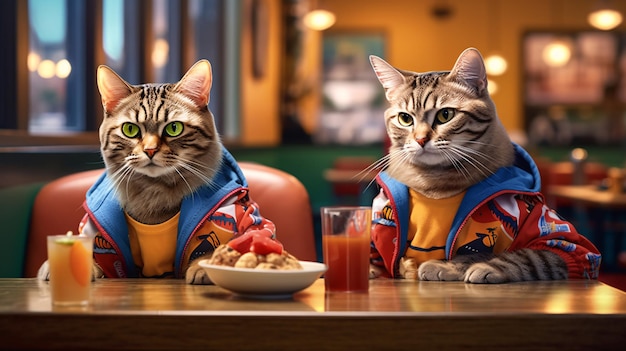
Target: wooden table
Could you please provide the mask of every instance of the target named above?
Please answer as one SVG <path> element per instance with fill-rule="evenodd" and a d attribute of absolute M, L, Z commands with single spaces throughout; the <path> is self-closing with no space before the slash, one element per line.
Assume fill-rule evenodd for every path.
<path fill-rule="evenodd" d="M 517 283 L 498 285 L 475 285 L 458 282 L 421 282 L 398 280 L 372 280 L 369 294 L 325 294 L 322 279 L 289 300 L 250 300 L 239 298 L 216 286 L 192 286 L 178 280 L 99 280 L 94 284 L 92 305 L 86 308 L 52 308 L 47 284 L 31 279 L 0 279 L 0 347 L 12 350 L 27 349 L 45 350 L 98 349 L 118 350 L 129 349 L 157 350 L 188 349 L 219 350 L 316 350 L 329 349 L 352 350 L 404 349 L 421 350 L 449 349 L 456 350 L 599 350 L 622 349 L 626 343 L 626 293 L 596 281 L 569 281 Z"/>

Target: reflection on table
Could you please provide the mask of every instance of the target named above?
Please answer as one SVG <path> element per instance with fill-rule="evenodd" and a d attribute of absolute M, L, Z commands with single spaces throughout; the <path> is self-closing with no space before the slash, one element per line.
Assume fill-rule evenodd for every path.
<path fill-rule="evenodd" d="M 318 349 L 331 348 L 394 349 L 409 348 L 429 350 L 436 346 L 445 349 L 508 349 L 513 345 L 519 349 L 544 349 L 554 347 L 563 350 L 613 349 L 623 346 L 623 327 L 626 323 L 626 293 L 596 281 L 569 281 L 517 283 L 497 285 L 475 285 L 458 282 L 421 282 L 398 280 L 372 280 L 369 294 L 325 293 L 322 279 L 287 300 L 252 300 L 238 297 L 216 286 L 192 286 L 178 280 L 99 280 L 94 284 L 92 304 L 86 308 L 52 308 L 47 284 L 31 279 L 0 279 L 0 347 L 11 349 L 84 349 L 89 345 L 104 349 L 188 349 L 192 348 L 237 350 L 254 349 Z"/>

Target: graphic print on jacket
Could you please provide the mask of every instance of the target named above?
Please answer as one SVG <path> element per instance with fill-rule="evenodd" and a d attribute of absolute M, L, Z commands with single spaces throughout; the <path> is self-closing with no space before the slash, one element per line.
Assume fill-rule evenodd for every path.
<path fill-rule="evenodd" d="M 470 48 L 461 53 L 451 71 L 419 73 L 397 69 L 375 55 L 370 57 L 371 64 L 384 90 L 389 106 L 384 115 L 385 123 L 391 143 L 388 154 L 371 167 L 385 169 L 376 177 L 381 190 L 372 203 L 373 211 L 371 277 L 386 276 L 410 279 L 433 280 L 457 280 L 473 283 L 501 283 L 518 281 L 578 278 L 597 279 L 601 258 L 598 249 L 571 225 L 547 206 L 541 193 L 539 173 L 533 160 L 522 148 L 512 142 L 500 121 L 487 89 L 487 78 L 483 58 L 476 49 Z"/>
<path fill-rule="evenodd" d="M 201 59 L 189 69 L 179 82 L 174 83 L 131 85 L 106 66 L 99 66 L 97 73 L 97 85 L 102 98 L 104 117 L 99 130 L 102 156 L 107 170 L 88 192 L 84 207 L 87 213 L 80 225 L 79 231 L 96 237 L 94 258 L 97 264 L 97 276 L 113 277 L 184 277 L 189 284 L 205 284 L 211 282 L 197 263 L 201 257 L 209 257 L 216 246 L 248 231 L 269 231 L 275 235 L 274 224 L 261 216 L 257 205 L 248 195 L 247 182 L 235 160 L 222 144 L 208 105 L 213 76 L 210 63 Z"/>

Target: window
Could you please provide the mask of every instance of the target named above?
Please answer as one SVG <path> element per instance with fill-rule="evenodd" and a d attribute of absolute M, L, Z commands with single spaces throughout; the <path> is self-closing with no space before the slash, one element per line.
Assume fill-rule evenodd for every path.
<path fill-rule="evenodd" d="M 227 78 L 224 74 L 223 63 L 228 62 L 224 45 L 228 36 L 232 36 L 232 23 L 239 24 L 238 14 L 227 11 L 229 6 L 225 0 L 194 0 L 180 1 L 160 0 L 140 1 L 106 0 L 85 1 L 81 0 L 7 0 L 0 4 L 2 31 L 0 39 L 17 53 L 0 59 L 1 76 L 6 84 L 0 93 L 7 97 L 16 97 L 0 110 L 0 129 L 24 130 L 30 135 L 63 135 L 96 131 L 102 117 L 99 95 L 97 91 L 95 73 L 98 65 L 107 64 L 131 84 L 150 82 L 175 82 L 199 57 L 211 60 L 214 76 L 210 107 L 216 117 L 219 130 L 225 123 L 221 95 Z"/>
<path fill-rule="evenodd" d="M 30 0 L 28 9 L 29 17 L 29 53 L 27 59 L 27 65 L 29 72 L 29 99 L 30 103 L 29 118 L 29 131 L 36 133 L 46 131 L 53 132 L 79 130 L 84 128 L 82 121 L 72 119 L 68 112 L 68 78 L 71 73 L 71 64 L 68 59 L 67 16 L 68 9 L 66 0 Z"/>

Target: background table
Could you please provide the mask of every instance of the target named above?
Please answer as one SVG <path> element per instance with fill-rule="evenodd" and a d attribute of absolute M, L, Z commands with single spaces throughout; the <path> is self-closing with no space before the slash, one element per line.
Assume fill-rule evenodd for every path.
<path fill-rule="evenodd" d="M 372 280 L 369 294 L 325 294 L 322 280 L 288 300 L 252 300 L 239 298 L 217 286 L 192 286 L 178 280 L 99 280 L 94 284 L 93 303 L 87 308 L 52 308 L 47 284 L 31 279 L 0 279 L 0 347 L 12 350 L 25 349 L 84 349 L 122 350 L 127 349 L 162 350 L 170 349 L 239 350 L 308 350 L 335 349 L 350 350 L 403 349 L 426 350 L 440 349 L 487 350 L 597 350 L 622 349 L 626 340 L 626 293 L 596 281 L 566 281 L 517 283 L 498 285 L 475 285 L 458 282 L 421 282 L 398 280 Z"/>
<path fill-rule="evenodd" d="M 555 185 L 549 187 L 548 193 L 550 197 L 572 200 L 575 202 L 575 218 L 580 226 L 579 231 L 595 243 L 603 254 L 603 268 L 610 270 L 618 270 L 617 256 L 625 249 L 623 239 L 626 234 L 626 193 L 614 193 L 600 188 L 596 185 Z M 589 211 L 593 208 L 600 210 L 595 211 L 597 220 L 602 222 L 602 227 L 596 230 L 590 223 Z"/>
<path fill-rule="evenodd" d="M 616 208 L 626 208 L 626 193 L 614 193 L 607 190 L 599 189 L 597 185 L 551 185 L 548 192 L 552 196 L 559 197 L 605 207 Z"/>

